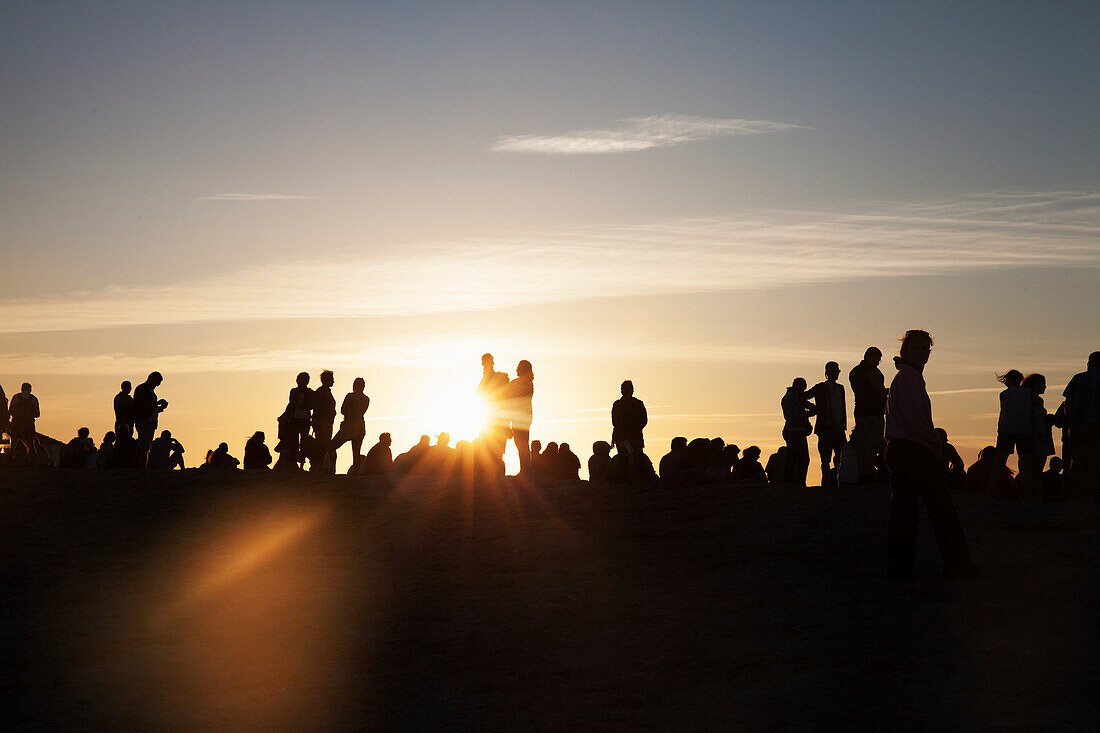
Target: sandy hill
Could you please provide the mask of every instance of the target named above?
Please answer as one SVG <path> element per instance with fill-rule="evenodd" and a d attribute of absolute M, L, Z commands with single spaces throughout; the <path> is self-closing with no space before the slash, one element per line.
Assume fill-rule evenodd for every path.
<path fill-rule="evenodd" d="M 455 485 L 425 477 L 395 485 L 361 479 L 193 471 L 151 478 L 127 473 L 46 471 L 0 474 L 3 611 L 2 699 L 7 727 L 50 729 L 472 730 L 949 728 L 1094 729 L 1100 707 L 1097 506 L 1009 504 L 969 496 L 956 499 L 982 574 L 977 579 L 941 581 L 930 529 L 924 522 L 917 583 L 902 584 L 884 579 L 887 490 L 883 486 L 844 493 L 749 486 L 706 486 L 671 495 L 582 483 Z"/>

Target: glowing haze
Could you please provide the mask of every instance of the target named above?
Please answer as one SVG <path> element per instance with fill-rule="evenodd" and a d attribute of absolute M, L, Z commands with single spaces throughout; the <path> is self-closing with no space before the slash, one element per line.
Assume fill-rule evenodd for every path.
<path fill-rule="evenodd" d="M 609 407 L 627 377 L 650 408 L 647 449 L 655 460 L 675 434 L 715 436 L 770 452 L 780 443 L 779 397 L 795 375 L 816 382 L 829 359 L 849 369 L 872 343 L 890 355 L 905 328 L 928 328 L 938 340 L 927 374 L 936 416 L 968 458 L 995 433 L 996 370 L 1044 371 L 1052 409 L 1064 383 L 1100 345 L 1100 167 L 1095 4 L 971 4 L 788 6 L 780 4 L 418 4 L 412 8 L 270 3 L 157 7 L 137 4 L 100 7 L 7 6 L 0 16 L 0 233 L 5 277 L 0 302 L 0 383 L 10 395 L 29 380 L 42 402 L 41 432 L 66 440 L 82 425 L 106 432 L 118 382 L 161 370 L 170 407 L 161 419 L 186 445 L 191 464 L 224 439 L 239 456 L 246 436 L 261 428 L 271 435 L 297 371 L 335 370 L 338 400 L 360 374 L 368 381 L 370 433 L 389 430 L 402 450 L 423 432 L 471 438 L 476 421 L 467 417 L 484 350 L 509 374 L 523 357 L 535 368 L 535 438 L 570 442 L 584 458 L 593 440 L 609 438 Z"/>

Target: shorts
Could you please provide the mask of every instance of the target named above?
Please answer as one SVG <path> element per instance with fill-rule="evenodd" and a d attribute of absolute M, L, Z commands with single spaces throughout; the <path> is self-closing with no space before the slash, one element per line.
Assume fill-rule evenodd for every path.
<path fill-rule="evenodd" d="M 1034 451 L 1034 435 L 1030 433 L 998 433 L 996 445 L 997 452 L 1007 455 L 1012 455 L 1015 451 L 1022 455 L 1032 454 Z"/>

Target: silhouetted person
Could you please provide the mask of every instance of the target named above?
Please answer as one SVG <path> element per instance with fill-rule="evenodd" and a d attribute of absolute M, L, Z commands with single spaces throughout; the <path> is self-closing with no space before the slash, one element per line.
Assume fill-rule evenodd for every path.
<path fill-rule="evenodd" d="M 431 447 L 430 438 L 428 435 L 421 435 L 417 444 L 413 446 L 407 451 L 397 456 L 394 460 L 394 466 L 396 471 L 402 473 L 416 473 L 421 472 L 419 464 L 428 453 Z"/>
<path fill-rule="evenodd" d="M 772 484 L 779 483 L 785 480 L 788 447 L 784 446 L 780 446 L 769 458 L 765 467 L 765 471 L 768 482 Z"/>
<path fill-rule="evenodd" d="M 631 380 L 624 380 L 621 385 L 621 398 L 614 402 L 611 411 L 611 419 L 613 428 L 611 443 L 616 446 L 617 455 L 622 455 L 627 463 L 628 478 L 631 483 L 635 483 L 641 474 L 634 459 L 635 455 L 644 453 L 643 430 L 648 422 L 648 416 L 643 402 L 634 396 L 634 386 Z"/>
<path fill-rule="evenodd" d="M 177 467 L 181 470 L 185 469 L 183 455 L 185 451 L 181 443 L 174 438 L 169 430 L 164 430 L 159 437 L 152 441 L 148 453 L 146 465 L 147 470 L 154 471 L 170 470 Z"/>
<path fill-rule="evenodd" d="M 114 448 L 106 464 L 106 468 L 136 468 L 139 461 L 138 457 L 139 445 L 134 437 L 132 427 L 128 425 L 122 425 L 122 430 L 116 434 Z"/>
<path fill-rule="evenodd" d="M 855 427 L 853 435 L 858 428 L 858 442 L 853 439 L 860 480 L 870 480 L 881 466 L 882 454 L 885 444 L 884 430 L 885 426 L 886 391 L 883 373 L 878 369 L 883 353 L 875 346 L 866 349 L 863 360 L 849 371 L 849 381 L 853 392 Z"/>
<path fill-rule="evenodd" d="M 1094 502 L 1100 499 L 1100 351 L 1094 351 L 1089 355 L 1086 371 L 1073 376 L 1064 390 L 1066 427 L 1069 440 L 1065 444 L 1069 457 L 1069 474 L 1067 478 L 1069 498 L 1073 500 Z"/>
<path fill-rule="evenodd" d="M 595 441 L 592 446 L 593 453 L 588 462 L 589 481 L 603 481 L 607 480 L 607 471 L 611 459 L 610 455 L 611 445 L 605 441 Z"/>
<path fill-rule="evenodd" d="M 730 481 L 740 478 L 739 472 L 741 463 L 740 448 L 735 444 L 723 445 L 720 451 L 720 458 L 717 466 L 720 470 L 720 474 L 723 481 Z"/>
<path fill-rule="evenodd" d="M 804 487 L 809 464 L 807 438 L 812 429 L 809 418 L 816 413 L 816 407 L 806 400 L 806 380 L 801 377 L 796 377 L 781 400 L 784 421 L 783 436 L 787 450 L 787 463 L 784 475 L 784 481 Z"/>
<path fill-rule="evenodd" d="M 244 448 L 243 467 L 246 470 L 267 470 L 273 459 L 270 451 L 268 447 L 265 443 L 265 433 L 262 431 L 257 431 L 247 440 Z"/>
<path fill-rule="evenodd" d="M 760 464 L 759 459 L 761 455 L 761 449 L 757 446 L 748 446 L 744 451 L 738 464 L 737 475 L 738 480 L 766 482 L 767 478 L 764 468 Z"/>
<path fill-rule="evenodd" d="M 518 453 L 520 469 L 519 474 L 526 475 L 530 471 L 530 430 L 533 418 L 533 370 L 529 361 L 521 359 L 516 368 L 517 377 L 508 384 L 508 407 L 512 437 Z"/>
<path fill-rule="evenodd" d="M 62 454 L 60 467 L 71 469 L 84 469 L 88 467 L 88 463 L 95 453 L 94 441 L 90 437 L 90 429 L 82 426 L 78 431 L 77 436 L 69 441 Z"/>
<path fill-rule="evenodd" d="M 1022 454 L 1027 451 L 1033 439 L 1031 431 L 1032 413 L 1032 393 L 1022 385 L 1024 375 L 1016 369 L 1011 369 L 1003 374 L 995 376 L 997 380 L 1006 386 L 999 396 L 1000 408 L 998 420 L 996 448 L 1003 466 L 1014 452 Z"/>
<path fill-rule="evenodd" d="M 394 461 L 391 450 L 392 440 L 390 433 L 384 432 L 378 436 L 378 442 L 370 448 L 366 456 L 363 460 L 361 473 L 365 475 L 389 475 L 394 469 Z"/>
<path fill-rule="evenodd" d="M 489 353 L 484 353 L 481 358 L 483 374 L 477 389 L 477 394 L 484 404 L 487 423 L 482 428 L 480 439 L 485 451 L 492 460 L 495 472 L 499 475 L 503 475 L 504 469 L 503 458 L 509 430 L 509 420 L 505 403 L 507 396 L 509 381 L 507 373 L 494 371 L 494 357 Z"/>
<path fill-rule="evenodd" d="M 106 468 L 112 459 L 115 447 L 116 435 L 114 431 L 108 431 L 104 436 L 103 440 L 96 452 L 96 468 Z"/>
<path fill-rule="evenodd" d="M 1018 495 L 1012 471 L 1002 463 L 999 453 L 994 446 L 987 446 L 978 452 L 977 459 L 967 470 L 966 479 L 967 490 L 976 493 L 983 493 L 993 499 L 1004 500 L 1018 500 Z"/>
<path fill-rule="evenodd" d="M 213 470 L 234 470 L 239 466 L 240 461 L 229 454 L 229 448 L 227 443 L 222 441 L 209 457 L 207 465 Z"/>
<path fill-rule="evenodd" d="M 939 435 L 942 442 L 942 448 L 940 458 L 940 467 L 946 474 L 949 488 L 953 491 L 966 491 L 966 467 L 964 462 L 957 450 L 949 441 L 947 431 L 937 427 L 935 432 Z"/>
<path fill-rule="evenodd" d="M 334 472 L 334 466 L 328 466 L 327 461 L 333 436 L 333 426 L 336 415 L 336 403 L 331 391 L 334 381 L 334 374 L 329 370 L 323 370 L 320 375 L 321 386 L 316 389 L 313 394 L 313 405 L 311 418 L 315 442 L 310 457 L 310 472 Z"/>
<path fill-rule="evenodd" d="M 132 385 L 130 381 L 126 380 L 121 383 L 119 393 L 114 397 L 113 406 L 115 417 L 115 430 L 116 434 L 123 432 L 122 425 L 127 425 L 134 429 L 135 423 L 135 409 L 134 398 L 131 394 Z"/>
<path fill-rule="evenodd" d="M 287 406 L 279 419 L 279 443 L 275 450 L 281 454 L 275 466 L 277 470 L 299 471 L 305 458 L 302 454 L 302 449 L 309 435 L 313 402 L 313 391 L 308 386 L 310 379 L 308 372 L 300 372 L 296 379 L 296 386 L 289 391 Z"/>
<path fill-rule="evenodd" d="M 5 392 L 2 386 L 0 386 L 0 431 L 4 432 L 8 432 L 10 426 L 9 411 L 9 403 Z"/>
<path fill-rule="evenodd" d="M 168 402 L 157 397 L 155 390 L 164 381 L 162 376 L 158 371 L 151 372 L 146 380 L 134 390 L 134 418 L 140 452 L 145 452 L 149 450 L 158 425 L 159 414 L 167 408 Z"/>
<path fill-rule="evenodd" d="M 846 440 L 846 413 L 844 388 L 838 381 L 840 370 L 839 363 L 831 361 L 826 363 L 824 371 L 826 380 L 815 384 L 806 395 L 814 400 L 816 411 L 816 421 L 813 433 L 818 436 L 818 445 L 822 474 L 822 486 L 837 486 L 836 470 L 839 466 L 842 450 Z"/>
<path fill-rule="evenodd" d="M 366 432 L 365 425 L 365 412 L 369 409 L 370 399 L 365 394 L 365 380 L 361 377 L 354 378 L 352 391 L 345 396 L 341 406 L 342 423 L 338 431 L 331 441 L 329 451 L 330 455 L 329 460 L 335 470 L 336 452 L 344 443 L 351 442 L 352 457 L 351 470 L 356 470 L 361 461 L 361 451 Z"/>
<path fill-rule="evenodd" d="M 688 484 L 691 473 L 687 465 L 687 453 L 688 441 L 686 437 L 679 436 L 672 439 L 669 452 L 659 460 L 659 484 L 661 488 L 672 489 L 682 488 Z"/>
<path fill-rule="evenodd" d="M 1021 384 L 1029 392 L 1030 402 L 1029 438 L 1020 446 L 1018 488 L 1024 501 L 1035 503 L 1042 503 L 1042 475 L 1047 457 L 1054 454 L 1054 446 L 1051 428 L 1052 418 L 1047 413 L 1042 396 L 1047 387 L 1045 375 L 1033 373 L 1024 377 Z"/>
<path fill-rule="evenodd" d="M 559 462 L 559 446 L 555 441 L 549 441 L 539 457 L 539 462 L 535 467 L 536 474 L 542 476 L 550 478 L 560 478 L 561 474 Z"/>
<path fill-rule="evenodd" d="M 558 455 L 559 457 L 559 468 L 561 477 L 573 480 L 579 480 L 579 471 L 581 467 L 580 459 L 571 449 L 569 443 L 562 443 L 559 447 Z"/>
<path fill-rule="evenodd" d="M 41 445 L 37 434 L 35 420 L 40 417 L 40 407 L 38 399 L 32 392 L 32 385 L 28 383 L 22 383 L 20 392 L 12 397 L 9 405 L 10 431 L 13 454 L 17 445 L 26 451 L 31 467 L 37 467 Z"/>
<path fill-rule="evenodd" d="M 541 459 L 542 445 L 540 440 L 532 440 L 530 443 L 530 448 L 531 454 L 529 460 L 529 464 L 532 475 L 537 475 L 538 469 L 538 465 Z"/>
<path fill-rule="evenodd" d="M 1066 501 L 1065 482 L 1062 473 L 1062 460 L 1056 456 L 1050 457 L 1049 469 L 1042 474 L 1042 497 L 1044 502 L 1051 503 L 1057 503 Z"/>
<path fill-rule="evenodd" d="M 944 474 L 939 464 L 943 444 L 933 425 L 931 407 L 923 375 L 933 344 L 931 336 L 923 330 L 909 330 L 903 337 L 899 356 L 894 358 L 897 371 L 889 389 L 886 418 L 886 462 L 890 474 L 891 508 L 888 531 L 888 574 L 893 579 L 912 580 L 914 575 L 920 503 L 923 503 L 937 539 L 945 577 L 971 572 L 969 547 L 948 489 Z"/>

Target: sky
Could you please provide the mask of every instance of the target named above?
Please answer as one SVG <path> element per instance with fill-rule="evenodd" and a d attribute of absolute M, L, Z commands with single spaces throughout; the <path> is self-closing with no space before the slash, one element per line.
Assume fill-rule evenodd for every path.
<path fill-rule="evenodd" d="M 715 437 L 772 452 L 781 442 L 780 397 L 796 375 L 819 382 L 826 360 L 850 370 L 870 344 L 881 347 L 889 380 L 898 337 L 909 327 L 930 330 L 937 343 L 926 374 L 936 419 L 967 459 L 996 437 L 997 373 L 1013 368 L 1047 374 L 1052 411 L 1064 385 L 1100 344 L 1100 47 L 1097 3 L 622 2 L 488 3 L 0 3 L 0 382 L 9 396 L 29 380 L 43 405 L 39 431 L 66 441 L 84 424 L 99 438 L 112 425 L 111 400 L 123 378 L 138 383 L 154 368 L 164 373 L 162 425 L 183 441 L 192 464 L 224 439 L 238 456 L 255 429 L 271 437 L 297 372 L 334 369 L 337 400 L 363 375 L 371 400 L 367 436 L 389 430 L 401 450 L 425 432 L 474 437 L 464 410 L 480 376 L 480 355 L 488 350 L 512 376 L 518 359 L 531 359 L 536 375 L 534 438 L 569 442 L 584 461 L 593 441 L 610 439 L 609 406 L 628 377 L 650 411 L 646 450 L 656 462 L 674 435 Z"/>

